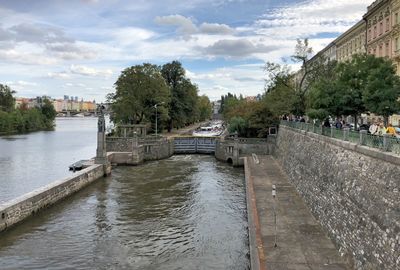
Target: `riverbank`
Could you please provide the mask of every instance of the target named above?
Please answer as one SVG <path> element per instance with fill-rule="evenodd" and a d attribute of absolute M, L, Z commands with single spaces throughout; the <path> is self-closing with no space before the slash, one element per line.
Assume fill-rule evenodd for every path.
<path fill-rule="evenodd" d="M 293 185 L 288 182 L 287 177 L 282 171 L 272 156 L 259 156 L 255 158 L 251 157 L 245 157 L 245 174 L 248 211 L 251 270 L 266 269 L 294 269 L 298 270 L 325 269 L 345 270 L 352 269 L 341 256 L 333 243 L 324 232 L 321 226 L 313 216 Z M 272 194 L 273 184 L 276 186 L 276 198 Z M 276 212 L 276 224 L 274 214 Z"/>

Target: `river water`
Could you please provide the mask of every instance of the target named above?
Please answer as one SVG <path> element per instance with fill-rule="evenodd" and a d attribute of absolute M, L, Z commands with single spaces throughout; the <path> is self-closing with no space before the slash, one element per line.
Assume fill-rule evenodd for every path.
<path fill-rule="evenodd" d="M 97 135 L 96 137 L 97 118 L 56 118 L 56 131 L 48 131 L 36 132 L 28 134 L 5 136 L 0 137 L 0 203 L 17 197 L 56 180 L 70 175 L 73 173 L 68 171 L 68 166 L 77 161 L 83 159 L 89 159 L 95 156 Z"/>
<path fill-rule="evenodd" d="M 249 269 L 246 203 L 243 170 L 215 161 L 214 157 L 202 155 L 178 155 L 162 161 L 150 162 L 138 167 L 118 167 L 113 169 L 111 176 L 97 181 L 71 197 L 40 213 L 19 225 L 0 235 L 0 269 L 241 269 Z M 59 144 L 55 149 L 62 150 L 75 140 L 77 144 L 92 136 L 82 137 L 69 131 L 71 136 L 63 136 L 66 141 Z M 96 127 L 95 123 L 80 122 L 89 133 L 95 133 Z M 78 148 L 83 154 L 87 153 L 88 157 L 93 156 L 95 145 L 91 144 L 92 150 Z M 31 140 L 30 136 L 57 136 L 50 133 L 25 135 L 24 141 Z M 7 172 L 14 179 L 22 179 L 20 172 L 14 174 Z M 64 120 L 61 125 L 78 127 L 78 122 L 74 125 Z M 55 132 L 65 133 L 66 126 L 60 126 Z M 0 159 L 0 168 L 7 168 Z M 12 145 L 17 140 L 5 140 Z M 22 180 L 27 186 L 31 180 Z M 1 196 L 7 188 L 1 187 Z M 40 150 L 36 155 L 46 155 Z M 48 139 L 42 138 L 45 145 Z M 63 163 L 72 161 L 66 158 Z M 0 146 L 8 145 L 3 141 Z M 50 151 L 51 147 L 42 146 Z M 41 176 L 38 170 L 36 177 Z"/>

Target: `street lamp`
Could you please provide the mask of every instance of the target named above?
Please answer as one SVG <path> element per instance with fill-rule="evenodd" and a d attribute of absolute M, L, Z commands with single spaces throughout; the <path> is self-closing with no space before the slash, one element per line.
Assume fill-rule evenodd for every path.
<path fill-rule="evenodd" d="M 155 124 L 155 134 L 157 138 L 158 127 L 157 124 L 158 123 L 157 120 L 158 116 L 157 118 L 157 107 L 160 105 L 164 104 L 164 102 L 160 102 L 160 103 L 154 105 L 155 110 L 156 108 L 156 113 L 155 117 L 156 115 Z"/>

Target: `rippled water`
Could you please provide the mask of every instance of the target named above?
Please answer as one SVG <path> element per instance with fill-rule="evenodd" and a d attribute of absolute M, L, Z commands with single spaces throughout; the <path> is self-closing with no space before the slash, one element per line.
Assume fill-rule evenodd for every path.
<path fill-rule="evenodd" d="M 71 174 L 68 170 L 69 165 L 79 160 L 92 158 L 96 152 L 96 137 L 97 118 L 56 118 L 56 131 L 36 132 L 22 135 L 0 136 L 0 203 L 9 200 L 47 184 L 51 182 L 65 177 Z"/>
<path fill-rule="evenodd" d="M 162 161 L 152 162 L 136 167 L 119 167 L 114 169 L 111 177 L 101 179 L 70 198 L 30 219 L 0 236 L 0 269 L 203 269 L 248 269 L 249 265 L 248 257 L 247 222 L 243 171 L 218 162 L 211 156 L 192 155 L 194 156 L 176 156 Z"/>

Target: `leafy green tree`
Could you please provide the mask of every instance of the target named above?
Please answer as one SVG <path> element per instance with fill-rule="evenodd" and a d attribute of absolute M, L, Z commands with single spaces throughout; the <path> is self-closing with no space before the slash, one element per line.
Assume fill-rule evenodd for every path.
<path fill-rule="evenodd" d="M 273 126 L 277 126 L 279 123 L 279 117 L 272 112 L 269 107 L 269 103 L 264 101 L 254 102 L 251 107 L 252 108 L 248 119 L 248 132 L 247 136 L 252 137 L 256 136 L 257 137 L 267 137 L 269 131 L 269 127 Z"/>
<path fill-rule="evenodd" d="M 368 77 L 366 86 L 363 92 L 363 100 L 368 111 L 378 115 L 383 115 L 385 123 L 387 127 L 389 116 L 400 111 L 400 105 L 399 101 L 400 93 L 400 79 L 396 74 L 396 70 L 391 60 L 383 58 L 376 58 L 375 60 L 379 65 L 375 68 L 370 70 Z"/>
<path fill-rule="evenodd" d="M 12 90 L 11 89 L 10 87 L 6 85 L 0 84 L 0 110 L 2 110 L 6 112 L 10 112 L 15 109 L 14 108 L 15 100 L 13 96 L 16 92 Z"/>
<path fill-rule="evenodd" d="M 291 58 L 293 62 L 301 64 L 301 69 L 295 73 L 291 71 L 288 65 L 283 65 L 267 62 L 265 66 L 265 71 L 267 76 L 266 85 L 266 94 L 275 90 L 279 91 L 278 96 L 271 98 L 275 101 L 279 100 L 279 94 L 283 94 L 287 99 L 287 94 L 290 93 L 290 98 L 286 104 L 282 104 L 284 113 L 287 113 L 289 107 L 291 113 L 298 115 L 304 115 L 307 107 L 307 94 L 311 86 L 318 77 L 320 77 L 321 71 L 321 66 L 323 66 L 326 61 L 322 56 L 311 58 L 312 52 L 312 48 L 309 46 L 308 39 L 301 40 L 299 38 L 295 47 L 294 53 Z M 274 112 L 278 108 L 275 105 Z"/>
<path fill-rule="evenodd" d="M 53 105 L 50 100 L 46 99 L 44 99 L 43 104 L 41 107 L 41 112 L 45 118 L 46 127 L 47 126 L 49 127 L 47 128 L 52 128 L 54 123 L 54 120 L 57 114 L 57 113 L 55 110 Z"/>
<path fill-rule="evenodd" d="M 200 121 L 204 121 L 211 118 L 212 112 L 212 108 L 211 103 L 209 99 L 206 95 L 203 95 L 199 97 L 198 105 L 199 109 L 199 119 Z"/>
<path fill-rule="evenodd" d="M 189 80 L 185 75 L 185 70 L 179 61 L 173 61 L 170 63 L 164 64 L 161 69 L 161 73 L 165 80 L 171 91 L 171 100 L 169 104 L 169 113 L 170 117 L 167 124 L 168 131 L 175 127 L 179 128 L 199 120 L 198 96 L 198 87 Z"/>
<path fill-rule="evenodd" d="M 247 134 L 247 124 L 246 120 L 239 116 L 235 116 L 230 119 L 228 127 L 228 131 L 231 133 L 233 133 L 237 132 L 238 134 L 238 136 L 245 137 Z"/>
<path fill-rule="evenodd" d="M 337 67 L 337 63 L 334 61 L 325 63 L 325 65 L 321 66 L 321 73 L 320 77 L 316 79 L 310 87 L 310 89 L 307 95 L 307 115 L 312 118 L 322 120 L 331 115 L 338 117 L 344 114 L 343 107 L 341 103 L 341 100 L 344 95 L 343 88 L 338 86 Z"/>
<path fill-rule="evenodd" d="M 112 103 L 114 122 L 119 123 L 126 123 L 137 124 L 147 122 L 155 118 L 155 110 L 154 106 L 157 104 L 169 104 L 170 100 L 170 91 L 162 75 L 159 67 L 145 62 L 143 65 L 137 65 L 127 68 L 121 72 L 121 74 L 115 84 L 116 92 L 108 94 L 108 101 Z M 158 106 L 158 113 L 162 119 L 168 118 L 168 111 L 162 106 Z"/>

